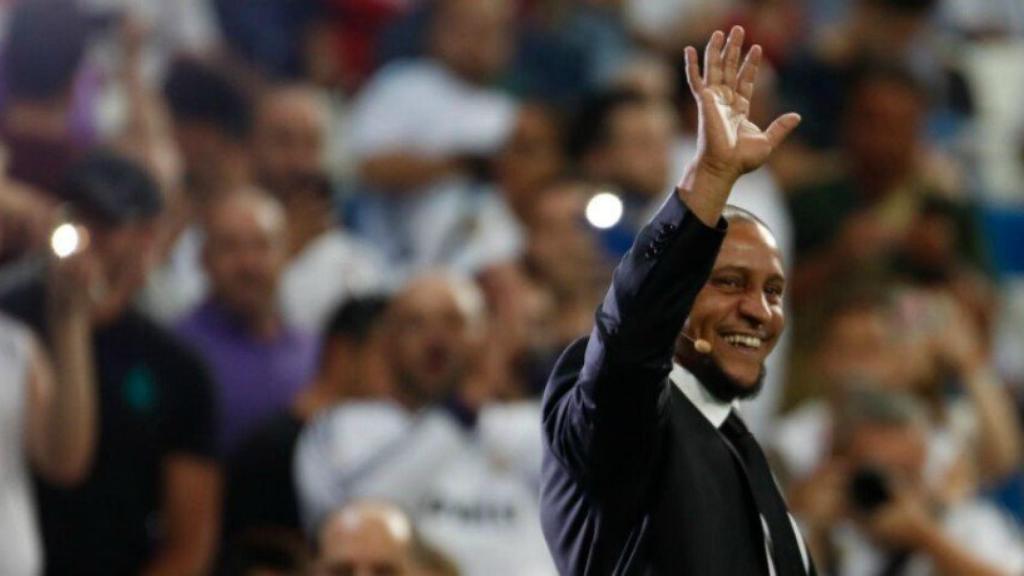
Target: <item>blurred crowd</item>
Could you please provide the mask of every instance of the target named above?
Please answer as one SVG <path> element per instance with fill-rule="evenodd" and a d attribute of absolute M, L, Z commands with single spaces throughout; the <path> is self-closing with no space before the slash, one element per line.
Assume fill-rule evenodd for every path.
<path fill-rule="evenodd" d="M 730 201 L 761 217 L 778 236 L 787 264 L 788 336 L 770 358 L 764 392 L 743 413 L 770 456 L 822 574 L 958 574 L 965 557 L 1000 574 L 1024 575 L 1024 427 L 1024 108 L 1024 1 L 1003 0 L 0 0 L 0 518 L 0 573 L 7 575 L 554 575 L 540 530 L 538 500 L 541 449 L 539 400 L 549 370 L 565 345 L 588 333 L 615 264 L 678 180 L 697 148 L 695 108 L 682 75 L 683 47 L 701 45 L 712 31 L 741 23 L 766 56 L 751 116 L 757 122 L 797 110 L 804 123 L 766 167 L 741 179 Z"/>

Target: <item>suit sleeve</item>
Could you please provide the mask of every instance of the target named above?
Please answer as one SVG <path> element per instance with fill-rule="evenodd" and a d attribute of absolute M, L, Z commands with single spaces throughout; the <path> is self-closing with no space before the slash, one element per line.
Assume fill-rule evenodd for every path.
<path fill-rule="evenodd" d="M 624 475 L 643 475 L 657 450 L 662 413 L 669 391 L 667 377 L 671 369 L 675 342 L 697 295 L 706 282 L 725 236 L 726 224 L 722 219 L 714 229 L 708 227 L 689 211 L 677 194 L 673 192 L 654 218 L 642 229 L 614 272 L 612 284 L 596 314 L 595 325 L 589 339 L 572 345 L 558 362 L 546 389 L 544 407 L 544 430 L 549 451 L 572 473 L 591 482 L 608 481 L 610 486 L 623 487 Z"/>

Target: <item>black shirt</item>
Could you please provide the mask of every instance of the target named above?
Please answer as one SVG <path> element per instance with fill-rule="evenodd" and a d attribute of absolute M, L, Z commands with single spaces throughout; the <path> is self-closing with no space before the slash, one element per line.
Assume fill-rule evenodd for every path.
<path fill-rule="evenodd" d="M 224 522 L 225 541 L 230 542 L 237 535 L 249 528 L 270 527 L 300 530 L 299 510 L 293 473 L 293 463 L 296 446 L 304 423 L 289 412 L 278 415 L 269 421 L 243 443 L 230 459 Z"/>
<path fill-rule="evenodd" d="M 109 576 L 137 574 L 159 548 L 163 531 L 161 514 L 162 488 L 162 464 L 174 454 L 213 460 L 215 452 L 215 402 L 212 383 L 202 362 L 170 334 L 135 311 L 128 311 L 111 324 L 98 328 L 94 334 L 94 358 L 99 388 L 99 437 L 93 469 L 81 486 L 71 489 L 56 488 L 37 478 L 36 488 L 47 575 Z M 44 288 L 37 279 L 17 286 L 0 295 L 0 308 L 44 333 Z"/>

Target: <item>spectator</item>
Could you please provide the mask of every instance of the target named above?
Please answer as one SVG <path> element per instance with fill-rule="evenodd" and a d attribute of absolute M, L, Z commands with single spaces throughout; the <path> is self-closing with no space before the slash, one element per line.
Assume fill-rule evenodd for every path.
<path fill-rule="evenodd" d="M 411 520 L 397 508 L 383 504 L 353 503 L 327 518 L 318 535 L 319 558 L 316 573 L 325 576 L 332 574 L 390 574 L 396 576 L 407 576 L 414 573 L 413 556 L 413 533 Z"/>
<path fill-rule="evenodd" d="M 153 274 L 142 297 L 142 305 L 148 314 L 163 323 L 171 323 L 193 308 L 205 295 L 207 284 L 200 265 L 200 252 L 203 241 L 199 230 L 208 204 L 219 195 L 246 185 L 250 182 L 250 159 L 246 145 L 251 125 L 251 110 L 247 96 L 225 72 L 212 64 L 189 58 L 181 58 L 172 64 L 164 83 L 164 94 L 171 116 L 174 136 L 184 165 L 183 193 L 171 202 L 163 219 L 158 255 L 161 265 Z"/>
<path fill-rule="evenodd" d="M 959 191 L 959 181 L 951 163 L 934 154 L 922 136 L 925 95 L 923 88 L 903 67 L 871 66 L 863 69 L 852 86 L 844 118 L 844 169 L 826 180 L 790 192 L 790 209 L 795 227 L 796 266 L 792 286 L 795 301 L 807 301 L 823 286 L 836 285 L 848 279 L 847 274 L 862 274 L 867 271 L 884 272 L 923 200 L 932 193 L 954 198 Z"/>
<path fill-rule="evenodd" d="M 359 226 L 400 270 L 414 272 L 431 266 L 453 265 L 466 272 L 516 256 L 517 243 L 503 240 L 504 227 L 492 222 L 478 222 L 481 191 L 473 180 L 484 164 L 481 160 L 494 154 L 509 135 L 515 118 L 515 103 L 492 84 L 507 64 L 513 47 L 512 6 L 507 0 L 441 0 L 433 14 L 429 57 L 391 64 L 375 74 L 354 103 L 351 117 L 350 148 L 356 159 L 359 175 L 371 194 L 364 200 L 359 217 Z M 469 242 L 488 244 L 483 236 L 499 235 L 488 253 L 470 258 L 459 253 Z"/>
<path fill-rule="evenodd" d="M 1018 574 L 1024 569 L 1024 547 L 1019 534 L 998 511 L 969 491 L 953 501 L 935 492 L 925 478 L 927 426 L 923 407 L 909 396 L 891 392 L 861 391 L 846 401 L 833 442 L 834 460 L 815 479 L 809 493 L 801 500 L 794 500 L 794 510 L 818 529 L 811 540 L 819 552 L 818 558 L 837 575 L 878 573 L 1003 575 Z"/>
<path fill-rule="evenodd" d="M 164 82 L 163 91 L 170 111 L 179 148 L 184 156 L 186 185 L 186 191 L 192 203 L 198 205 L 224 190 L 230 190 L 248 182 L 250 166 L 246 150 L 246 140 L 251 128 L 251 104 L 247 96 L 225 70 L 211 63 L 196 59 L 183 57 L 173 63 Z"/>
<path fill-rule="evenodd" d="M 585 176 L 599 187 L 609 187 L 620 195 L 624 206 L 624 213 L 616 236 L 609 236 L 612 253 L 619 256 L 628 249 L 635 235 L 660 204 L 671 185 L 672 167 L 670 154 L 675 120 L 674 113 L 665 101 L 649 99 L 640 93 L 622 89 L 616 89 L 597 94 L 583 106 L 575 121 L 570 141 L 570 150 Z"/>
<path fill-rule="evenodd" d="M 981 339 L 975 325 L 949 300 L 931 295 L 888 288 L 847 296 L 825 314 L 827 321 L 815 329 L 820 341 L 815 362 L 811 368 L 827 386 L 823 400 L 808 400 L 779 422 L 774 446 L 791 478 L 803 481 L 827 459 L 828 438 L 834 436 L 846 395 L 870 382 L 890 391 L 915 394 L 933 409 L 928 438 L 928 482 L 935 487 L 945 486 L 961 465 L 968 464 L 986 484 L 999 481 L 1019 467 L 1020 425 L 1007 400 L 1005 388 L 987 367 L 979 343 Z M 943 389 L 942 383 L 960 388 L 954 395 Z"/>
<path fill-rule="evenodd" d="M 326 326 L 321 345 L 318 372 L 298 394 L 290 407 L 271 418 L 246 439 L 232 456 L 227 485 L 224 529 L 227 542 L 246 529 L 266 526 L 297 531 L 301 530 L 298 503 L 293 473 L 294 452 L 302 429 L 321 412 L 345 400 L 381 397 L 390 392 L 380 341 L 379 325 L 386 301 L 379 297 L 361 297 L 349 301 L 339 307 Z"/>
<path fill-rule="evenodd" d="M 86 292 L 76 288 L 88 281 L 96 271 L 91 253 L 84 251 L 65 260 L 52 262 L 46 288 L 52 301 L 46 314 L 46 325 L 52 357 L 25 327 L 0 315 L 0 369 L 11 380 L 2 389 L 3 396 L 0 402 L 0 445 L 0 466 L 5 471 L 0 486 L 0 572 L 12 576 L 30 576 L 41 572 L 42 558 L 29 469 L 52 485 L 70 488 L 87 478 L 92 465 L 97 433 L 96 389 L 90 348 L 89 303 Z"/>
<path fill-rule="evenodd" d="M 844 110 L 844 104 L 858 73 L 857 69 L 866 62 L 885 62 L 898 66 L 915 65 L 915 73 L 934 80 L 936 64 L 934 54 L 919 48 L 926 44 L 933 9 L 939 2 L 935 0 L 857 0 L 850 3 L 849 15 L 834 28 L 822 30 L 780 70 L 784 107 L 802 110 L 805 121 L 796 134 L 802 144 L 814 150 L 834 150 L 841 145 Z"/>
<path fill-rule="evenodd" d="M 289 405 L 313 374 L 317 344 L 314 336 L 293 328 L 282 318 L 278 305 L 279 287 L 286 256 L 287 231 L 283 212 L 278 202 L 260 190 L 244 189 L 219 197 L 209 208 L 204 232 L 203 263 L 212 288 L 209 297 L 178 324 L 176 332 L 205 358 L 216 377 L 221 407 L 219 444 L 224 454 L 230 454 L 246 436 L 273 414 Z"/>
<path fill-rule="evenodd" d="M 68 183 L 61 191 L 76 217 L 88 229 L 97 260 L 98 278 L 87 290 L 93 300 L 91 319 L 94 332 L 93 355 L 99 390 L 99 437 L 94 470 L 79 488 L 64 488 L 42 480 L 36 484 L 47 573 L 92 575 L 200 573 L 208 567 L 215 548 L 219 507 L 219 473 L 215 457 L 215 404 L 212 387 L 202 363 L 170 335 L 131 309 L 131 301 L 146 279 L 146 264 L 153 252 L 153 224 L 161 209 L 161 197 L 152 179 L 136 165 L 109 153 L 97 152 L 70 169 Z M 36 277 L 13 286 L 0 299 L 3 309 L 41 332 L 45 327 L 46 309 L 53 302 Z"/>
<path fill-rule="evenodd" d="M 441 276 L 425 276 L 412 281 L 394 298 L 384 337 L 395 380 L 393 400 L 350 402 L 331 410 L 302 433 L 296 453 L 296 480 L 306 528 L 319 525 L 332 510 L 360 498 L 383 498 L 408 510 L 426 540 L 453 558 L 461 570 L 470 574 L 546 574 L 555 573 L 539 530 L 537 485 L 540 461 L 539 411 L 535 403 L 497 404 L 489 402 L 496 382 L 477 377 L 481 370 L 470 362 L 483 356 L 474 353 L 475 341 L 483 335 L 481 300 L 473 285 Z"/>
<path fill-rule="evenodd" d="M 17 2 L 10 16 L 3 54 L 4 101 L 1 133 L 8 150 L 9 176 L 52 194 L 56 193 L 69 166 L 80 155 L 83 142 L 74 142 L 70 134 L 72 100 L 74 84 L 85 53 L 89 31 L 86 16 L 72 0 L 39 0 L 34 2 Z"/>
<path fill-rule="evenodd" d="M 312 332 L 321 330 L 330 312 L 349 297 L 381 290 L 386 282 L 382 255 L 344 230 L 335 219 L 334 199 L 326 170 L 326 148 L 328 136 L 329 114 L 326 103 L 314 89 L 299 85 L 287 85 L 273 89 L 260 100 L 257 110 L 252 149 L 258 180 L 272 193 L 278 197 L 284 206 L 289 232 L 289 262 L 282 281 L 282 313 L 293 325 Z"/>
<path fill-rule="evenodd" d="M 520 107 L 511 133 L 502 146 L 494 161 L 495 181 L 504 201 L 521 224 L 528 226 L 534 220 L 534 210 L 545 189 L 556 182 L 569 169 L 563 122 L 555 110 L 538 102 L 527 102 Z"/>
<path fill-rule="evenodd" d="M 383 503 L 355 502 L 330 515 L 319 531 L 317 538 L 319 554 L 315 576 L 327 576 L 335 574 L 369 575 L 386 574 L 393 576 L 458 576 L 458 571 L 447 558 L 421 541 L 417 535 L 408 516 L 395 506 Z"/>

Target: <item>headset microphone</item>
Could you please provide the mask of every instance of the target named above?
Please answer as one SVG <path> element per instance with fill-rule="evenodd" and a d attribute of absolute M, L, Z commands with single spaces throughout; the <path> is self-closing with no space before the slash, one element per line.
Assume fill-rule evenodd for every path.
<path fill-rule="evenodd" d="M 710 354 L 712 350 L 712 344 L 707 340 L 700 338 L 695 339 L 690 337 L 684 333 L 682 336 L 691 342 L 695 350 L 696 351 L 701 354 Z"/>

